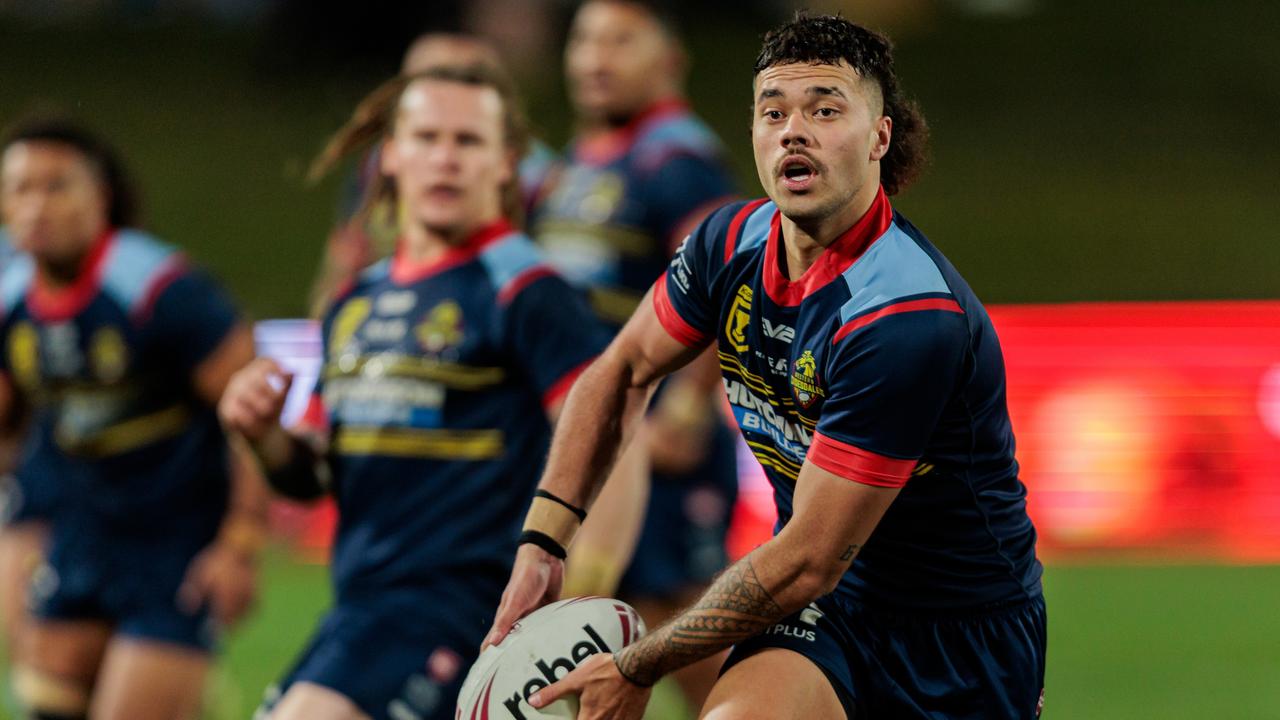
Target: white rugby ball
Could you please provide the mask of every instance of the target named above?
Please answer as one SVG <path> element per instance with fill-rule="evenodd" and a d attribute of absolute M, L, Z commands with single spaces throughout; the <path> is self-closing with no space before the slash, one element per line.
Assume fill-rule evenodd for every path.
<path fill-rule="evenodd" d="M 578 702 L 576 696 L 568 696 L 540 710 L 532 708 L 526 700 L 529 696 L 565 676 L 584 660 L 595 654 L 615 652 L 639 639 L 646 629 L 634 608 L 618 600 L 596 597 L 583 597 L 559 601 L 539 609 L 519 621 L 499 645 L 488 647 L 472 666 L 461 689 L 455 717 L 459 720 L 532 720 L 577 718 Z"/>

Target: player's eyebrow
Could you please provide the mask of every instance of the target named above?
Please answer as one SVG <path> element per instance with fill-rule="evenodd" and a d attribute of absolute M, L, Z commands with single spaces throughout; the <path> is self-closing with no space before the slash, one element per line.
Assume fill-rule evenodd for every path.
<path fill-rule="evenodd" d="M 773 88 L 766 88 L 761 91 L 758 97 L 758 100 L 762 100 L 768 98 L 777 98 L 785 96 L 781 89 Z"/>
<path fill-rule="evenodd" d="M 806 93 L 824 96 L 836 96 L 847 100 L 845 93 L 837 86 L 815 86 L 807 89 Z"/>

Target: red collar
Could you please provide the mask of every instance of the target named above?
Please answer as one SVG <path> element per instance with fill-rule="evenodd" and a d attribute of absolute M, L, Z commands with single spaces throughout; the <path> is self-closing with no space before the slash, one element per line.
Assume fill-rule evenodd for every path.
<path fill-rule="evenodd" d="M 591 134 L 577 142 L 573 154 L 577 161 L 592 165 L 603 165 L 613 162 L 629 151 L 643 131 L 653 123 L 671 116 L 687 112 L 689 107 L 685 99 L 673 97 L 655 102 L 629 120 L 623 127 Z"/>
<path fill-rule="evenodd" d="M 765 289 L 770 298 L 779 306 L 797 306 L 807 297 L 840 275 L 859 259 L 870 245 L 887 231 L 892 222 L 894 212 L 881 186 L 868 211 L 851 227 L 825 249 L 814 264 L 796 281 L 789 280 L 779 267 L 779 253 L 783 251 L 781 241 L 780 212 L 774 213 L 766 246 L 763 275 Z"/>
<path fill-rule="evenodd" d="M 443 253 L 426 261 L 416 262 L 405 258 L 403 237 L 397 244 L 397 250 L 391 261 L 390 274 L 392 281 L 401 285 L 410 284 L 464 263 L 474 258 L 486 247 L 515 231 L 508 219 L 502 218 L 484 226 L 475 231 L 460 244 L 449 248 Z"/>
<path fill-rule="evenodd" d="M 49 286 L 40 272 L 36 273 L 27 295 L 27 304 L 33 315 L 42 322 L 59 322 L 69 320 L 87 307 L 101 287 L 100 281 L 105 259 L 114 242 L 117 230 L 109 227 L 99 235 L 83 260 L 77 276 L 69 285 L 61 287 Z"/>

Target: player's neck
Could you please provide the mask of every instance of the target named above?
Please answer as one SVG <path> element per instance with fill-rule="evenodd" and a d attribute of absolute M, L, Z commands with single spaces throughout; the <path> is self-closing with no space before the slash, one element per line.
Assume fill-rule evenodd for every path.
<path fill-rule="evenodd" d="M 879 186 L 875 183 L 867 183 L 853 198 L 836 212 L 816 218 L 791 219 L 784 214 L 781 218 L 781 229 L 787 267 L 786 274 L 791 281 L 798 280 L 816 262 L 826 249 L 859 221 L 870 209 L 877 196 Z"/>
<path fill-rule="evenodd" d="M 35 264 L 39 282 L 45 287 L 55 290 L 60 290 L 74 285 L 80 277 L 89 271 L 109 240 L 110 231 L 105 228 L 94 236 L 93 240 L 82 246 L 83 250 L 67 258 L 53 259 L 38 259 Z"/>
<path fill-rule="evenodd" d="M 432 262 L 456 248 L 463 247 L 479 231 L 501 220 L 501 215 L 496 215 L 481 222 L 449 228 L 430 227 L 420 224 L 408 224 L 404 235 L 402 252 L 404 260 L 415 265 Z"/>

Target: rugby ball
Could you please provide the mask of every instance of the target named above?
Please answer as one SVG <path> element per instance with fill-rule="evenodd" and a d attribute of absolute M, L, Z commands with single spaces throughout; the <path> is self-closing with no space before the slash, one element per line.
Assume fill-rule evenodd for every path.
<path fill-rule="evenodd" d="M 582 597 L 559 601 L 539 609 L 519 621 L 500 644 L 487 648 L 472 666 L 461 689 L 455 716 L 457 720 L 532 720 L 577 718 L 578 699 L 570 695 L 540 710 L 532 708 L 526 700 L 530 695 L 564 677 L 592 654 L 615 652 L 639 639 L 646 629 L 634 608 L 618 600 L 596 597 Z"/>

